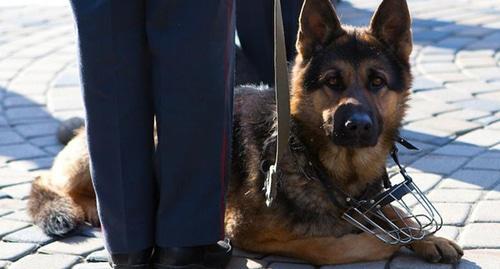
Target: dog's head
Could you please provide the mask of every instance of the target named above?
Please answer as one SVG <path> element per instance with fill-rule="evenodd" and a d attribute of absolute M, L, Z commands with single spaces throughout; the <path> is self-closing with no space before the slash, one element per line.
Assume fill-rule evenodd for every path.
<path fill-rule="evenodd" d="M 341 25 L 335 11 L 329 0 L 306 0 L 301 11 L 299 32 L 296 46 L 298 54 L 293 72 L 292 115 L 314 132 L 336 147 L 353 149 L 377 147 L 380 143 L 390 144 L 396 134 L 405 112 L 411 81 L 409 58 L 412 49 L 411 22 L 406 0 L 384 0 L 373 16 L 369 28 L 354 28 Z"/>

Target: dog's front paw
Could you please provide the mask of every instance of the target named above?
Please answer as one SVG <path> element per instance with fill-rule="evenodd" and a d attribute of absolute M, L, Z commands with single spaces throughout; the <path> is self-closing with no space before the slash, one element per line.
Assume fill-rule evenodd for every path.
<path fill-rule="evenodd" d="M 410 246 L 415 252 L 418 255 L 430 262 L 437 263 L 457 263 L 463 255 L 463 250 L 459 245 L 452 241 L 441 237 L 434 236 L 430 236 L 425 239 L 410 244 Z"/>

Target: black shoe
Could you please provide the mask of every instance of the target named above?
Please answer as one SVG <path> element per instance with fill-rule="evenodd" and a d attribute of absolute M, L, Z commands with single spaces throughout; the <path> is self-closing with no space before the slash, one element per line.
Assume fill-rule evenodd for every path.
<path fill-rule="evenodd" d="M 137 252 L 124 254 L 111 254 L 110 259 L 110 264 L 112 268 L 117 269 L 152 269 L 151 262 L 152 248 L 151 248 Z"/>
<path fill-rule="evenodd" d="M 224 240 L 211 245 L 190 247 L 173 247 L 163 248 L 159 247 L 155 248 L 152 260 L 153 266 L 154 269 L 224 269 L 231 259 L 232 248 L 228 240 Z"/>

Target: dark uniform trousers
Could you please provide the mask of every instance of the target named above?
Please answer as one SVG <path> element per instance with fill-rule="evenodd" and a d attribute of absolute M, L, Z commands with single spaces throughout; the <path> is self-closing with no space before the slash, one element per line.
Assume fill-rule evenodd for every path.
<path fill-rule="evenodd" d="M 232 0 L 71 0 L 78 28 L 82 82 L 93 183 L 96 190 L 99 212 L 107 249 L 112 253 L 128 253 L 157 245 L 163 247 L 178 247 L 211 244 L 223 238 L 225 190 L 229 175 L 232 120 L 233 75 L 236 4 L 238 3 L 239 33 L 245 53 L 254 59 L 263 81 L 272 81 L 272 0 L 241 0 L 237 3 Z M 301 0 L 284 0 L 285 26 L 291 25 L 288 46 L 292 48 L 295 39 L 297 16 Z M 154 116 L 157 122 L 158 144 L 155 152 L 153 136 Z"/>

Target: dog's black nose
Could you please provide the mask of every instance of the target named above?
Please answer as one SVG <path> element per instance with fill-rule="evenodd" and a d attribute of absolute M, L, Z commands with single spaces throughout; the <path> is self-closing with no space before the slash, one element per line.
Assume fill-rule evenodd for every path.
<path fill-rule="evenodd" d="M 372 131 L 373 123 L 371 118 L 368 114 L 359 112 L 352 114 L 345 122 L 345 129 L 346 133 L 350 136 L 357 137 L 362 137 L 370 135 L 371 131 Z"/>

